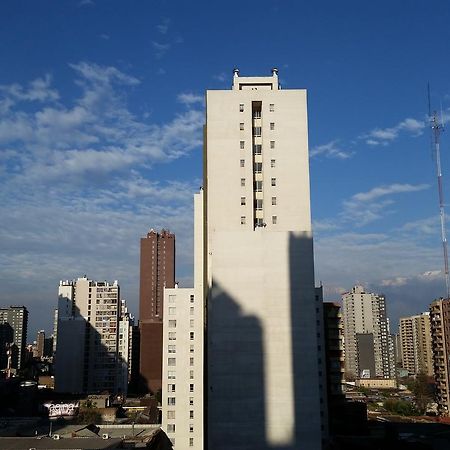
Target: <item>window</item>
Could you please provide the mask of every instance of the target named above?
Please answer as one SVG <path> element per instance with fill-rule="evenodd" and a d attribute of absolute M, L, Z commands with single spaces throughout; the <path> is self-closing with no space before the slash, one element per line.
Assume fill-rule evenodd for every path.
<path fill-rule="evenodd" d="M 240 123 L 240 130 L 243 131 L 244 129 L 244 123 Z"/>
<path fill-rule="evenodd" d="M 277 203 L 277 198 L 276 197 L 272 197 L 272 204 L 274 207 Z"/>
<path fill-rule="evenodd" d="M 257 192 L 262 192 L 262 190 L 263 182 L 261 181 L 255 181 L 254 184 L 254 190 Z"/>
<path fill-rule="evenodd" d="M 190 397 L 189 400 L 189 405 L 192 406 L 194 405 L 194 397 Z"/>
<path fill-rule="evenodd" d="M 272 130 L 272 132 L 275 128 L 275 124 L 276 123 L 272 122 L 270 124 L 270 130 Z"/>
<path fill-rule="evenodd" d="M 272 224 L 277 224 L 277 216 L 272 216 Z"/>
<path fill-rule="evenodd" d="M 192 410 L 190 410 L 190 419 L 194 419 L 194 411 Z"/>
<path fill-rule="evenodd" d="M 245 167 L 245 161 L 246 160 L 242 159 L 240 161 L 240 165 L 241 169 L 243 167 Z"/>
<path fill-rule="evenodd" d="M 245 178 L 241 178 L 241 187 L 245 187 Z"/>
<path fill-rule="evenodd" d="M 261 173 L 262 171 L 262 164 L 261 162 L 258 162 L 254 163 L 254 172 L 257 173 Z"/>
<path fill-rule="evenodd" d="M 192 293 L 190 296 L 190 303 L 194 303 L 194 296 Z"/>
<path fill-rule="evenodd" d="M 189 440 L 189 446 L 192 447 L 194 446 L 194 438 L 190 437 Z"/>
<path fill-rule="evenodd" d="M 257 110 L 253 111 L 253 118 L 257 119 L 260 118 L 261 118 L 261 112 L 260 110 Z"/>
<path fill-rule="evenodd" d="M 190 360 L 190 366 L 193 366 L 194 364 L 194 357 L 191 357 Z"/>
<path fill-rule="evenodd" d="M 244 104 L 240 104 L 239 106 L 239 110 L 240 112 L 244 112 Z"/>
<path fill-rule="evenodd" d="M 174 295 L 169 295 L 169 303 L 174 303 L 176 298 L 176 296 Z"/>
<path fill-rule="evenodd" d="M 260 137 L 261 135 L 261 127 L 253 127 L 253 136 Z"/>
<path fill-rule="evenodd" d="M 254 154 L 256 155 L 260 155 L 262 152 L 262 145 L 260 144 L 255 144 L 253 147 Z"/>
<path fill-rule="evenodd" d="M 255 205 L 255 209 L 258 210 L 262 210 L 263 206 L 263 200 L 261 199 L 256 199 L 254 203 Z"/>
<path fill-rule="evenodd" d="M 175 353 L 176 351 L 176 346 L 174 345 L 168 345 L 168 353 Z"/>
<path fill-rule="evenodd" d="M 175 419 L 175 411 L 173 410 L 168 410 L 167 413 L 167 418 L 170 419 Z"/>
<path fill-rule="evenodd" d="M 168 397 L 168 404 L 169 406 L 173 406 L 176 404 L 175 400 L 176 402 L 176 398 L 174 397 Z"/>
<path fill-rule="evenodd" d="M 168 392 L 175 392 L 175 389 L 176 385 L 174 384 L 168 384 Z"/>
<path fill-rule="evenodd" d="M 194 326 L 194 319 L 190 319 L 190 327 L 193 328 Z"/>
<path fill-rule="evenodd" d="M 189 427 L 189 432 L 192 432 L 190 433 L 194 432 L 194 428 L 193 424 L 190 424 Z"/>
<path fill-rule="evenodd" d="M 168 379 L 174 379 L 176 378 L 176 374 L 175 371 L 168 371 Z"/>
<path fill-rule="evenodd" d="M 190 307 L 190 315 L 194 315 L 194 307 Z"/>
<path fill-rule="evenodd" d="M 168 366 L 175 366 L 176 364 L 176 358 L 168 358 Z"/>
<path fill-rule="evenodd" d="M 194 345 L 191 344 L 190 347 L 190 352 L 193 353 L 194 351 Z"/>
<path fill-rule="evenodd" d="M 241 216 L 241 225 L 247 224 L 246 223 L 246 218 L 245 216 Z"/>
<path fill-rule="evenodd" d="M 175 424 L 168 424 L 167 427 L 167 432 L 170 433 L 174 433 L 175 431 Z"/>
<path fill-rule="evenodd" d="M 190 370 L 190 379 L 193 379 L 194 377 L 194 371 L 192 370 Z"/>
<path fill-rule="evenodd" d="M 270 141 L 270 148 L 273 149 L 275 148 L 275 141 Z"/>
<path fill-rule="evenodd" d="M 176 327 L 176 320 L 169 320 L 168 322 L 169 328 L 173 328 Z"/>
<path fill-rule="evenodd" d="M 275 159 L 271 159 L 271 168 L 275 168 L 276 164 Z"/>
<path fill-rule="evenodd" d="M 190 333 L 190 340 L 194 340 L 194 333 L 192 330 Z"/>
<path fill-rule="evenodd" d="M 245 141 L 240 141 L 240 149 L 244 149 L 245 147 Z"/>
<path fill-rule="evenodd" d="M 272 186 L 276 186 L 276 178 L 271 178 L 271 184 Z"/>
<path fill-rule="evenodd" d="M 174 307 L 169 307 L 169 315 L 175 315 L 176 313 L 176 308 Z"/>
<path fill-rule="evenodd" d="M 274 112 L 274 104 L 269 104 L 269 110 L 270 112 Z"/>
<path fill-rule="evenodd" d="M 168 339 L 171 340 L 176 340 L 176 332 L 169 332 L 168 335 Z"/>
<path fill-rule="evenodd" d="M 245 206 L 246 204 L 246 197 L 241 197 L 241 206 Z"/>
<path fill-rule="evenodd" d="M 194 392 L 194 385 L 192 382 L 189 386 L 189 392 L 192 392 L 190 393 Z"/>

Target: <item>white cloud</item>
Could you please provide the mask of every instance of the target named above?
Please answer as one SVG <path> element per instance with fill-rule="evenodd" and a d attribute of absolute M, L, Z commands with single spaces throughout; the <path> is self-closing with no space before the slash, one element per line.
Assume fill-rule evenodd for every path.
<path fill-rule="evenodd" d="M 155 51 L 156 56 L 159 58 L 160 58 L 165 55 L 170 48 L 171 48 L 171 44 L 169 43 L 161 43 L 156 41 L 152 41 L 152 46 Z"/>
<path fill-rule="evenodd" d="M 177 99 L 179 102 L 188 106 L 199 103 L 199 104 L 203 105 L 204 103 L 204 98 L 203 96 L 191 93 L 182 93 L 178 95 Z"/>
<path fill-rule="evenodd" d="M 158 32 L 164 35 L 167 34 L 169 28 L 170 20 L 171 19 L 166 18 L 164 19 L 163 19 L 161 23 L 156 26 Z"/>
<path fill-rule="evenodd" d="M 385 145 L 397 139 L 403 131 L 413 136 L 417 136 L 422 134 L 425 127 L 426 127 L 426 123 L 413 118 L 407 118 L 394 126 L 387 128 L 375 128 L 368 133 L 362 136 L 366 143 L 373 146 L 378 145 Z"/>
<path fill-rule="evenodd" d="M 310 151 L 310 157 L 313 158 L 319 156 L 324 156 L 328 158 L 343 159 L 347 159 L 353 156 L 354 152 L 342 149 L 337 145 L 338 141 L 335 140 L 325 144 L 313 147 Z"/>
<path fill-rule="evenodd" d="M 221 72 L 221 73 L 214 75 L 213 78 L 218 81 L 223 82 L 224 82 L 229 78 L 225 72 Z M 230 79 L 231 81 L 231 78 Z"/>
<path fill-rule="evenodd" d="M 28 86 L 24 87 L 18 84 L 4 85 L 0 85 L 0 92 L 4 97 L 3 102 L 9 103 L 8 107 L 3 106 L 0 110 L 4 108 L 4 112 L 8 111 L 10 106 L 17 101 L 44 102 L 55 101 L 59 99 L 59 94 L 57 90 L 51 87 L 52 77 L 48 74 L 43 78 L 38 78 L 30 82 Z"/>
<path fill-rule="evenodd" d="M 384 185 L 376 187 L 367 192 L 358 193 L 352 196 L 352 200 L 361 202 L 370 201 L 385 196 L 400 193 L 405 193 L 421 191 L 429 188 L 430 186 L 427 184 L 412 185 L 410 184 L 394 184 L 390 185 Z"/>

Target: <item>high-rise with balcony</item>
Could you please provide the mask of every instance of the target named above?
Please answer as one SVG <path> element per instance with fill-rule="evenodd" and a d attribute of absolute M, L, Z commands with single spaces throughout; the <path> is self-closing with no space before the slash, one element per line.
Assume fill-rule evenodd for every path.
<path fill-rule="evenodd" d="M 72 281 L 61 281 L 59 287 L 58 310 L 58 324 L 57 328 L 58 336 L 55 360 L 55 389 L 61 392 L 84 393 L 94 393 L 102 391 L 113 393 L 126 392 L 126 385 L 122 378 L 123 367 L 119 352 L 119 323 L 124 306 L 120 299 L 120 290 L 118 282 L 94 281 L 83 277 Z"/>
<path fill-rule="evenodd" d="M 430 319 L 432 342 L 433 359 L 435 383 L 436 397 L 440 414 L 448 416 L 450 412 L 450 374 L 449 370 L 450 350 L 450 299 L 444 299 L 440 298 L 431 303 L 430 308 Z"/>
<path fill-rule="evenodd" d="M 402 363 L 402 367 L 407 370 L 410 375 L 414 376 L 420 373 L 423 373 L 429 376 L 433 376 L 433 363 L 430 316 L 428 311 L 418 315 L 400 318 L 399 323 L 399 328 Z"/>
<path fill-rule="evenodd" d="M 373 293 L 366 292 L 363 286 L 354 286 L 351 291 L 342 295 L 343 305 L 342 314 L 343 312 L 346 378 L 380 378 L 395 379 L 395 360 L 393 340 L 389 330 L 389 322 L 386 310 L 386 300 L 384 296 Z"/>
<path fill-rule="evenodd" d="M 161 389 L 162 377 L 162 363 L 164 292 L 164 287 L 173 288 L 175 284 L 175 235 L 164 229 L 159 233 L 151 229 L 146 237 L 141 239 L 140 268 L 140 289 L 139 312 L 140 340 L 140 373 L 142 382 L 141 389 L 155 394 Z"/>
<path fill-rule="evenodd" d="M 321 448 L 321 435 L 327 431 L 322 425 L 320 398 L 322 374 L 319 367 L 319 326 L 316 315 L 312 231 L 311 227 L 306 93 L 303 89 L 281 90 L 276 68 L 270 77 L 243 77 L 235 70 L 232 90 L 208 90 L 206 96 L 206 115 L 204 169 L 205 224 L 206 360 L 205 412 L 207 448 L 216 450 L 281 448 L 306 450 Z"/>

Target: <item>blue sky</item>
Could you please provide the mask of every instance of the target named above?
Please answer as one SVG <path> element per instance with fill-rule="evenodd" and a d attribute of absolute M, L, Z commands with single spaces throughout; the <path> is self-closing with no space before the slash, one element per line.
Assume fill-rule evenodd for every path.
<path fill-rule="evenodd" d="M 177 278 L 186 286 L 192 279 L 192 195 L 201 184 L 201 146 L 205 89 L 229 89 L 233 67 L 239 67 L 242 75 L 265 75 L 276 65 L 284 88 L 308 88 L 311 179 L 317 282 L 323 282 L 327 299 L 334 299 L 357 282 L 387 296 L 389 314 L 394 324 L 399 316 L 424 311 L 431 299 L 444 293 L 436 181 L 426 117 L 427 110 L 426 85 L 431 82 L 433 104 L 443 110 L 444 120 L 450 119 L 450 26 L 450 7 L 447 1 L 309 2 L 282 0 L 232 3 L 218 2 L 83 0 L 38 1 L 3 0 L 0 9 L 0 305 L 24 303 L 29 307 L 31 339 L 38 328 L 50 329 L 58 282 L 86 274 L 93 279 L 120 280 L 123 296 L 137 312 L 139 240 L 150 228 L 168 227 L 177 234 Z M 442 142 L 445 195 L 450 199 L 450 141 L 444 132 Z"/>

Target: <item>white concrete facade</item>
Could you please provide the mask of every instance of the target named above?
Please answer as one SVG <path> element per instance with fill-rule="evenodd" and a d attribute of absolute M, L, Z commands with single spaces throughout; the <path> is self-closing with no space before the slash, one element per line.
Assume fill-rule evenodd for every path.
<path fill-rule="evenodd" d="M 204 179 L 206 207 L 206 265 L 205 270 L 207 317 L 207 385 L 205 390 L 207 410 L 207 445 L 209 449 L 263 449 L 274 448 L 312 450 L 321 449 L 321 436 L 325 431 L 321 424 L 318 355 L 318 329 L 315 300 L 313 252 L 310 208 L 306 90 L 280 90 L 276 70 L 271 77 L 241 77 L 235 72 L 232 90 L 207 91 L 207 111 L 205 136 Z"/>
<path fill-rule="evenodd" d="M 197 450 L 203 450 L 204 418 L 204 407 L 204 302 L 203 287 L 203 192 L 194 195 L 194 265 L 194 288 L 176 288 L 164 290 L 162 389 L 162 427 L 176 448 L 182 450 L 190 448 Z"/>

